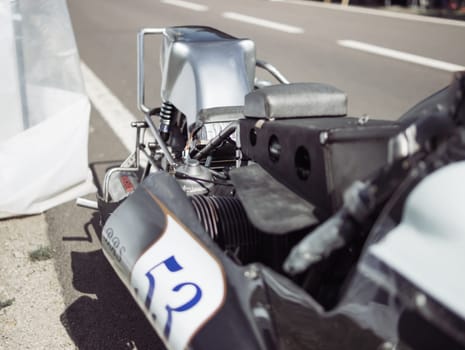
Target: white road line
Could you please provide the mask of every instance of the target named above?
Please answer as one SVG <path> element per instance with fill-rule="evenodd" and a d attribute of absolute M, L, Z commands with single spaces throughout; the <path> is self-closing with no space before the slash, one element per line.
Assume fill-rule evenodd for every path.
<path fill-rule="evenodd" d="M 203 5 L 186 1 L 182 0 L 161 0 L 161 3 L 163 3 L 188 9 L 201 12 L 204 11 L 208 11 L 208 6 Z"/>
<path fill-rule="evenodd" d="M 93 105 L 96 109 L 122 142 L 125 147 L 131 152 L 134 150 L 135 144 L 135 131 L 130 127 L 130 123 L 137 120 L 134 116 L 118 99 L 96 75 L 92 71 L 85 63 L 81 61 L 81 69 L 86 87 L 87 93 Z"/>
<path fill-rule="evenodd" d="M 225 12 L 221 15 L 225 18 L 247 23 L 272 29 L 284 32 L 295 34 L 299 34 L 305 32 L 302 28 L 267 20 L 249 16 L 237 13 L 231 12 Z"/>
<path fill-rule="evenodd" d="M 465 67 L 459 65 L 437 60 L 421 56 L 390 49 L 365 43 L 351 40 L 337 40 L 338 44 L 342 46 L 374 54 L 392 58 L 429 67 L 433 68 L 447 71 L 452 72 L 463 70 L 465 70 Z"/>
<path fill-rule="evenodd" d="M 293 4 L 312 7 L 328 9 L 356 13 L 392 18 L 428 23 L 447 25 L 461 27 L 465 27 L 465 21 L 454 20 L 413 14 L 399 13 L 391 11 L 374 9 L 364 8 L 356 6 L 346 6 L 338 4 L 332 4 L 313 1 L 289 0 L 270 0 L 276 2 L 288 3 Z"/>

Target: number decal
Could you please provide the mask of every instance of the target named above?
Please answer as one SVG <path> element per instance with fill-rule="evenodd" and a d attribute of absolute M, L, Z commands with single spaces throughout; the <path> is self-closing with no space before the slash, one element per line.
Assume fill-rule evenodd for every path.
<path fill-rule="evenodd" d="M 169 338 L 170 330 L 171 332 L 172 314 L 174 312 L 183 312 L 188 310 L 195 306 L 200 300 L 202 296 L 202 292 L 199 286 L 194 283 L 190 282 L 186 282 L 178 285 L 172 289 L 174 291 L 178 291 L 186 286 L 193 286 L 196 290 L 195 294 L 191 300 L 184 304 L 178 307 L 174 308 L 168 305 L 165 307 L 168 313 L 168 316 L 164 330 L 164 334 L 167 339 Z"/>
<path fill-rule="evenodd" d="M 202 296 L 202 290 L 198 285 L 192 282 L 185 282 L 175 286 L 171 291 L 178 292 L 184 287 L 192 285 L 195 289 L 195 294 L 192 299 L 182 305 L 177 307 L 173 307 L 169 305 L 164 306 L 167 312 L 167 318 L 164 330 L 164 336 L 168 339 L 170 334 L 173 315 L 171 314 L 174 312 L 183 312 L 187 311 L 196 305 L 200 300 Z M 145 275 L 147 277 L 149 284 L 147 295 L 145 301 L 145 306 L 149 312 L 151 306 L 153 295 L 154 295 L 156 282 L 153 273 L 156 268 L 163 265 L 167 268 L 167 270 L 174 273 L 183 269 L 174 256 L 172 256 L 152 267 Z"/>
<path fill-rule="evenodd" d="M 146 298 L 145 303 L 146 309 L 150 309 L 151 304 L 154 291 L 155 287 L 155 279 L 152 273 L 157 267 L 161 265 L 165 265 L 167 269 L 171 272 L 176 272 L 182 269 L 183 269 L 176 260 L 174 256 L 171 256 L 171 257 L 152 267 L 145 275 L 147 278 L 149 282 L 149 289 Z"/>
<path fill-rule="evenodd" d="M 111 253 L 115 258 L 117 262 L 121 262 L 122 258 L 126 251 L 126 248 L 122 245 L 121 244 L 120 238 L 115 234 L 113 229 L 110 227 L 105 230 L 105 231 L 102 235 L 102 240 L 108 247 Z"/>
<path fill-rule="evenodd" d="M 145 312 L 147 317 L 163 340 L 169 349 L 184 350 L 196 333 L 222 306 L 226 295 L 226 285 L 221 265 L 191 234 L 171 216 L 167 215 L 167 222 L 165 233 L 139 257 L 132 270 L 130 280 L 138 300 Z"/>

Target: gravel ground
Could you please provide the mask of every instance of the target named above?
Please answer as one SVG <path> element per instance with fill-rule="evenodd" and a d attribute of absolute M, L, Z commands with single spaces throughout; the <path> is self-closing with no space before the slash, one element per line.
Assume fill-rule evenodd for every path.
<path fill-rule="evenodd" d="M 30 217 L 6 220 L 0 221 L 0 349 L 75 349 L 73 342 L 60 322 L 60 316 L 65 310 L 60 283 L 58 281 L 54 265 L 53 250 L 51 259 L 39 261 L 31 261 L 28 254 L 42 247 L 49 247 L 46 222 L 44 214 Z"/>

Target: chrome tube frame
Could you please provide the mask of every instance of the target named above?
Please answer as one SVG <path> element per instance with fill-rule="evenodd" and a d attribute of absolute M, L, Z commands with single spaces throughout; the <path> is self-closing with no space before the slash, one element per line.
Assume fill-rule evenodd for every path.
<path fill-rule="evenodd" d="M 140 30 L 137 36 L 137 74 L 138 78 L 137 89 L 137 101 L 138 109 L 145 114 L 147 114 L 150 112 L 150 108 L 145 105 L 145 82 L 144 59 L 144 39 L 146 35 L 161 35 L 165 33 L 165 28 L 145 28 Z"/>
<path fill-rule="evenodd" d="M 109 185 L 111 177 L 115 173 L 124 171 L 129 172 L 138 172 L 140 165 L 140 158 L 139 154 L 140 146 L 140 137 L 141 127 L 136 125 L 136 123 L 131 124 L 137 128 L 136 135 L 136 140 L 135 151 L 122 163 L 120 167 L 114 168 L 107 171 L 104 178 L 103 187 L 103 198 L 105 202 L 109 202 Z M 134 162 L 131 160 L 135 158 Z"/>
<path fill-rule="evenodd" d="M 268 72 L 281 83 L 284 84 L 289 84 L 290 82 L 276 67 L 269 63 L 265 61 L 256 59 L 256 66 L 265 70 Z"/>
<path fill-rule="evenodd" d="M 150 115 L 147 113 L 145 116 L 145 120 L 149 126 L 157 143 L 160 147 L 164 154 L 170 166 L 176 166 L 176 163 L 170 152 L 167 147 L 160 134 L 153 122 Z"/>
<path fill-rule="evenodd" d="M 161 35 L 165 33 L 165 28 L 144 28 L 137 34 L 137 72 L 138 78 L 137 91 L 138 109 L 145 114 L 144 120 L 146 121 L 156 141 L 165 155 L 168 162 L 171 166 L 175 166 L 176 164 L 172 156 L 150 116 L 151 109 L 145 105 L 145 75 L 144 66 L 145 68 L 144 59 L 144 39 L 146 35 Z"/>

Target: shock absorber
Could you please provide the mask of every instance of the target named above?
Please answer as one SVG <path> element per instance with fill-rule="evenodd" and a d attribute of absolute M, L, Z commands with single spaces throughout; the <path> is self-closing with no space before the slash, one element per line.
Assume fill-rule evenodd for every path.
<path fill-rule="evenodd" d="M 164 101 L 160 111 L 160 126 L 159 128 L 160 134 L 163 140 L 164 141 L 168 140 L 169 137 L 170 127 L 171 120 L 174 113 L 174 106 L 170 103 L 166 101 Z"/>

